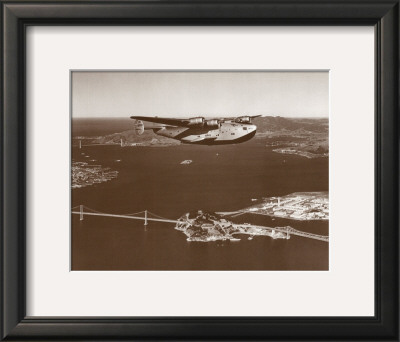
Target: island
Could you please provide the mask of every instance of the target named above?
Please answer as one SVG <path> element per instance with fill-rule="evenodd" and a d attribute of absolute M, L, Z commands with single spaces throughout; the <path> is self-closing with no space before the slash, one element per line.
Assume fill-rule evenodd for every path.
<path fill-rule="evenodd" d="M 228 220 L 217 213 L 209 212 L 199 210 L 195 212 L 186 213 L 178 219 L 175 229 L 183 232 L 187 237 L 187 241 L 207 242 L 214 241 L 223 241 L 228 240 L 233 242 L 240 241 L 239 235 L 249 235 L 248 239 L 250 240 L 255 236 L 268 236 L 274 239 L 290 239 L 291 235 L 323 241 L 329 243 L 329 236 L 320 235 L 297 230 L 290 226 L 278 227 L 271 227 L 254 225 L 249 223 L 234 223 Z"/>
<path fill-rule="evenodd" d="M 222 217 L 215 213 L 207 212 L 200 210 L 196 212 L 188 213 L 179 218 L 175 228 L 176 229 L 183 232 L 187 237 L 187 241 L 196 241 L 205 242 L 223 240 L 240 241 L 240 238 L 234 237 L 234 235 L 243 234 L 250 235 L 250 239 L 256 235 L 268 236 L 274 239 L 285 239 L 290 237 L 290 235 L 285 233 L 290 231 L 291 227 L 278 227 L 272 228 L 268 227 L 256 226 L 247 223 L 241 224 L 236 224 Z"/>

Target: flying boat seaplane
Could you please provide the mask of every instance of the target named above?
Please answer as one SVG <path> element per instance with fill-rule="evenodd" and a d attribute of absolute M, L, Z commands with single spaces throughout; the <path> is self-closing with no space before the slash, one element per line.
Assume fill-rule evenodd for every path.
<path fill-rule="evenodd" d="M 252 119 L 262 115 L 244 116 L 229 118 L 214 118 L 210 119 L 202 117 L 185 118 L 168 118 L 137 116 L 131 116 L 131 119 L 135 119 L 135 130 L 137 134 L 142 134 L 145 129 L 151 129 L 157 134 L 162 136 L 179 140 L 183 143 L 192 144 L 214 145 L 229 144 L 235 144 L 247 141 L 255 136 L 257 127 L 251 123 Z M 145 126 L 142 121 L 152 123 L 152 126 Z"/>

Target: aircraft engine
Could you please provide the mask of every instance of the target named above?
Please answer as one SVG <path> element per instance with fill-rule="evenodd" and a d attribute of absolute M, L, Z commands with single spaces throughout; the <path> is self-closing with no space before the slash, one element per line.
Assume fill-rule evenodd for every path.
<path fill-rule="evenodd" d="M 235 121 L 238 123 L 251 123 L 251 118 L 248 116 L 241 116 L 243 117 L 238 117 Z"/>
<path fill-rule="evenodd" d="M 188 121 L 188 125 L 193 126 L 199 126 L 204 124 L 204 118 L 202 117 L 196 117 L 194 118 L 190 118 Z"/>
<path fill-rule="evenodd" d="M 141 120 L 137 120 L 135 123 L 135 130 L 136 134 L 140 135 L 143 134 L 144 130 L 144 125 L 142 121 Z"/>
<path fill-rule="evenodd" d="M 211 127 L 219 127 L 219 120 L 215 119 L 211 119 L 213 120 L 206 120 L 205 122 L 206 126 Z"/>

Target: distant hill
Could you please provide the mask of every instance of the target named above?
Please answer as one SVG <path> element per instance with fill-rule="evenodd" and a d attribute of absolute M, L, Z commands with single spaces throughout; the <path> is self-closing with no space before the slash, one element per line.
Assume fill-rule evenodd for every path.
<path fill-rule="evenodd" d="M 91 141 L 94 143 L 106 144 L 111 143 L 120 143 L 122 138 L 123 145 L 139 144 L 148 146 L 151 145 L 159 146 L 176 145 L 180 144 L 180 141 L 172 139 L 155 134 L 152 130 L 148 130 L 144 131 L 141 135 L 137 134 L 135 130 L 129 130 L 120 133 L 116 133 L 97 138 Z"/>
<path fill-rule="evenodd" d="M 257 137 L 260 138 L 271 136 L 277 137 L 287 135 L 291 136 L 296 135 L 306 136 L 311 135 L 326 136 L 327 140 L 329 129 L 329 122 L 328 118 L 295 118 L 273 117 L 272 116 L 255 118 L 253 122 L 257 127 Z M 158 135 L 151 130 L 147 130 L 140 136 L 132 129 L 119 132 L 96 136 L 74 136 L 75 139 L 83 140 L 88 143 L 109 144 L 120 143 L 122 138 L 123 144 L 128 145 L 139 144 L 149 146 L 164 146 L 181 144 L 179 141 Z M 74 132 L 82 132 L 79 127 L 80 121 L 73 120 Z M 115 130 L 119 127 L 115 125 Z"/>
<path fill-rule="evenodd" d="M 257 133 L 273 133 L 280 132 L 285 130 L 290 131 L 300 131 L 319 133 L 327 133 L 329 130 L 329 118 L 294 118 L 276 117 L 268 116 L 266 117 L 261 117 L 253 119 L 253 123 L 257 126 Z"/>

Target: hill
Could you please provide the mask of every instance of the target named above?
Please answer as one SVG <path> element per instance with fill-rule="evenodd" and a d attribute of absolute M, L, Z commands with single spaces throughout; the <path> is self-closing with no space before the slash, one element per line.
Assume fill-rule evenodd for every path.
<path fill-rule="evenodd" d="M 276 146 L 289 146 L 297 141 L 309 140 L 313 144 L 312 142 L 319 141 L 318 147 L 321 147 L 325 153 L 327 148 L 329 125 L 329 120 L 326 118 L 287 118 L 279 117 L 262 117 L 256 118 L 252 121 L 257 127 L 256 139 L 265 139 L 267 145 Z M 138 135 L 132 128 L 130 130 L 97 136 L 74 136 L 75 142 L 82 139 L 82 143 L 93 144 L 120 144 L 122 139 L 122 144 L 126 146 L 142 145 L 145 146 L 160 146 L 179 145 L 179 141 L 158 135 L 151 130 L 146 130 L 142 135 Z M 79 125 L 79 121 L 74 122 L 74 126 Z"/>
<path fill-rule="evenodd" d="M 253 119 L 253 123 L 257 126 L 257 133 L 273 133 L 294 132 L 296 131 L 300 133 L 308 132 L 317 133 L 327 133 L 329 129 L 329 118 L 296 118 L 274 117 L 268 116 L 266 117 L 261 117 Z"/>

